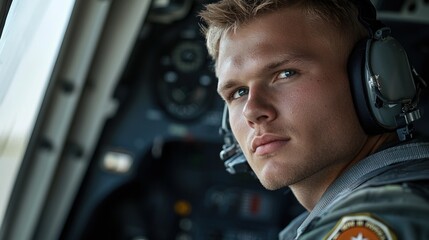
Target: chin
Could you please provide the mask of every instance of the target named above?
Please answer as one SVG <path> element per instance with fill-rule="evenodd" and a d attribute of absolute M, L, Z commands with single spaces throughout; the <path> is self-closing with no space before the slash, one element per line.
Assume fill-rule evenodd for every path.
<path fill-rule="evenodd" d="M 263 187 L 269 190 L 276 190 L 287 186 L 292 183 L 294 178 L 292 173 L 287 169 L 292 169 L 290 166 L 286 165 L 278 158 L 273 158 L 269 159 L 265 159 L 265 161 L 261 161 L 261 165 L 250 164 L 250 165 L 257 177 Z M 248 163 L 253 163 L 252 161 Z"/>
<path fill-rule="evenodd" d="M 286 187 L 281 184 L 277 184 L 272 182 L 266 181 L 261 181 L 260 179 L 260 182 L 265 189 L 275 191 L 273 190 L 277 190 L 284 187 Z"/>
<path fill-rule="evenodd" d="M 276 173 L 272 172 L 268 172 L 262 173 L 261 172 L 258 174 L 256 174 L 262 186 L 268 190 L 276 190 L 287 186 L 287 182 L 286 184 L 280 177 L 275 177 L 278 176 Z"/>

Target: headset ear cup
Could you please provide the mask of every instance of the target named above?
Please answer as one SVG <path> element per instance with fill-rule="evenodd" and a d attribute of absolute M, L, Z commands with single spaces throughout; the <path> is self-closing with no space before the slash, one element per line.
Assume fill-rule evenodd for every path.
<path fill-rule="evenodd" d="M 367 38 L 361 40 L 356 44 L 349 57 L 348 62 L 348 73 L 350 84 L 351 91 L 354 103 L 355 108 L 361 125 L 366 133 L 370 135 L 378 134 L 384 132 L 384 129 L 377 123 L 372 114 L 369 100 L 368 99 L 368 92 L 366 86 L 366 72 L 365 68 L 367 60 L 366 57 L 366 52 L 368 43 L 370 44 L 372 40 Z"/>

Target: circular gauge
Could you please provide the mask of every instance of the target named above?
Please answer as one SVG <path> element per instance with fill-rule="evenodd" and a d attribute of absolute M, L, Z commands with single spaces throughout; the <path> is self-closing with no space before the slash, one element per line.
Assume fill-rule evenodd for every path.
<path fill-rule="evenodd" d="M 160 60 L 160 69 L 156 86 L 157 86 L 158 97 L 162 106 L 168 114 L 179 120 L 193 120 L 201 116 L 209 108 L 216 96 L 216 83 L 214 75 L 208 68 L 208 63 L 207 54 L 203 45 L 196 41 L 185 40 L 174 46 L 172 50 L 163 55 Z"/>
<path fill-rule="evenodd" d="M 167 112 L 174 117 L 180 120 L 191 120 L 196 118 L 205 112 L 211 103 L 215 95 L 214 80 L 211 76 L 206 75 L 196 76 L 186 76 L 182 75 L 177 72 L 170 71 L 165 73 L 164 78 L 159 82 L 160 98 L 162 104 Z"/>
<path fill-rule="evenodd" d="M 204 48 L 199 44 L 195 42 L 190 41 L 186 41 L 178 44 L 174 49 L 172 53 L 172 59 L 173 63 L 178 70 L 184 72 L 192 72 L 200 69 L 203 64 L 205 59 Z"/>

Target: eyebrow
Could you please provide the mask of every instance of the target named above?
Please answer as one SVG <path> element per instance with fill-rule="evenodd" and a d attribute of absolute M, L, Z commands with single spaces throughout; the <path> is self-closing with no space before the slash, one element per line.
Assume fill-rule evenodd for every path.
<path fill-rule="evenodd" d="M 293 62 L 305 62 L 310 61 L 310 57 L 308 55 L 298 54 L 288 54 L 287 57 L 283 57 L 282 59 L 278 61 L 274 61 L 267 64 L 261 68 L 261 71 L 264 72 L 276 69 L 285 64 Z M 237 85 L 238 80 L 233 79 L 229 79 L 225 81 L 224 82 L 224 83 L 218 85 L 217 91 L 222 97 L 222 93 L 226 92 L 230 89 Z"/>
<path fill-rule="evenodd" d="M 220 96 L 224 98 L 224 94 L 222 94 L 229 91 L 229 89 L 230 89 L 237 85 L 238 80 L 232 79 L 230 80 L 226 80 L 226 82 L 218 85 L 217 91 Z"/>

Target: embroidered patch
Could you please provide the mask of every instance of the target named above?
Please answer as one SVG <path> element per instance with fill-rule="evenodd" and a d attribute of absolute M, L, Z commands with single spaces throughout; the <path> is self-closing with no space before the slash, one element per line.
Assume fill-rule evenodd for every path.
<path fill-rule="evenodd" d="M 346 216 L 341 219 L 330 233 L 323 239 L 328 240 L 395 240 L 397 239 L 394 233 L 385 224 L 368 214 L 361 214 L 355 215 Z"/>

